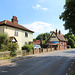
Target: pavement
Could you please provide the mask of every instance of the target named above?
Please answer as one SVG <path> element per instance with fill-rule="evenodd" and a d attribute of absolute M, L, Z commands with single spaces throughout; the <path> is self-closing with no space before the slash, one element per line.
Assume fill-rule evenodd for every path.
<path fill-rule="evenodd" d="M 0 66 L 7 65 L 13 62 L 15 62 L 27 59 L 34 58 L 37 56 L 31 55 L 27 56 L 17 57 L 11 59 L 5 60 L 0 60 Z"/>

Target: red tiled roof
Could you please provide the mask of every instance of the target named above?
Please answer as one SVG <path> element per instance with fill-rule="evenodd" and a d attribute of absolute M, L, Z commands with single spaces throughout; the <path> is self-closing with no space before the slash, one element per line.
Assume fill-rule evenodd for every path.
<path fill-rule="evenodd" d="M 33 44 L 36 45 L 40 45 L 40 40 L 33 40 Z M 44 40 L 42 40 L 42 43 L 44 43 Z"/>
<path fill-rule="evenodd" d="M 59 40 L 63 41 L 67 41 L 66 40 L 62 34 L 57 33 L 57 38 L 58 36 Z"/>
<path fill-rule="evenodd" d="M 18 23 L 14 23 L 10 21 L 6 20 L 0 22 L 0 26 L 5 25 L 10 26 L 21 29 L 27 31 L 34 33 L 34 31 L 32 31 L 19 24 Z"/>

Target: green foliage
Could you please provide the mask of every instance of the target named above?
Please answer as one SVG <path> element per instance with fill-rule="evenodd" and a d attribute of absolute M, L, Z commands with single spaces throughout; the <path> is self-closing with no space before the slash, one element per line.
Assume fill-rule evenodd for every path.
<path fill-rule="evenodd" d="M 67 45 L 67 48 L 71 48 L 71 46 L 69 45 Z"/>
<path fill-rule="evenodd" d="M 36 38 L 38 40 L 40 40 L 40 46 L 42 47 L 46 47 L 45 43 L 49 37 L 49 33 L 41 33 L 43 34 L 39 34 Z M 44 44 L 43 42 L 42 44 L 42 40 L 45 40 Z"/>
<path fill-rule="evenodd" d="M 40 39 L 45 40 L 49 37 L 49 33 L 41 33 L 43 34 L 39 34 L 36 38 L 38 40 L 42 40 Z"/>
<path fill-rule="evenodd" d="M 67 39 L 67 44 L 71 46 L 73 48 L 75 48 L 75 37 L 72 33 L 68 33 L 63 36 Z"/>
<path fill-rule="evenodd" d="M 27 50 L 27 52 L 31 52 L 29 51 L 34 49 L 33 45 L 24 45 L 22 48 L 22 50 Z"/>
<path fill-rule="evenodd" d="M 7 49 L 6 50 L 8 44 L 9 43 L 9 39 L 7 34 L 5 32 L 4 34 L 0 34 L 0 49 L 4 51 L 4 49 L 4 47 L 6 51 Z"/>
<path fill-rule="evenodd" d="M 42 48 L 47 48 L 49 46 L 44 44 L 43 43 Z"/>
<path fill-rule="evenodd" d="M 71 48 L 74 48 L 74 40 L 70 38 L 68 40 L 68 45 L 71 45 Z"/>
<path fill-rule="evenodd" d="M 8 45 L 1 44 L 1 51 L 8 51 Z"/>
<path fill-rule="evenodd" d="M 17 43 L 9 43 L 8 45 L 8 49 L 10 52 L 11 57 L 12 56 L 16 56 L 17 52 L 16 54 L 16 51 L 18 47 Z"/>
<path fill-rule="evenodd" d="M 74 34 L 75 34 L 75 0 L 66 0 L 66 2 L 65 7 L 64 5 L 65 10 L 61 15 L 59 18 L 63 20 L 65 23 L 64 25 L 65 29 L 70 29 L 68 30 Z"/>

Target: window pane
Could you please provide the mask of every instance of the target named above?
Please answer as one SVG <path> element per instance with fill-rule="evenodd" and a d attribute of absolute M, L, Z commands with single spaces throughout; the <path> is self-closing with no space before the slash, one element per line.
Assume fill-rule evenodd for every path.
<path fill-rule="evenodd" d="M 18 30 L 15 30 L 15 31 L 14 35 L 17 36 L 18 36 Z"/>
<path fill-rule="evenodd" d="M 25 37 L 28 37 L 28 33 L 26 31 L 25 33 Z"/>

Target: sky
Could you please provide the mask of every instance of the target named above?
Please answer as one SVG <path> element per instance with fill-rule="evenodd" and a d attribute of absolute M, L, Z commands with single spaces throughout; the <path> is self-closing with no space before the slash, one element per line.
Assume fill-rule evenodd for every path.
<path fill-rule="evenodd" d="M 0 3 L 0 21 L 7 20 L 11 21 L 12 16 L 16 16 L 18 19 L 18 23 L 31 30 L 35 32 L 33 35 L 33 38 L 36 38 L 39 34 L 48 32 L 49 33 L 51 31 L 55 31 L 57 29 L 58 31 L 61 30 L 61 33 L 64 34 L 68 33 L 68 30 L 65 30 L 64 25 L 63 27 L 64 22 L 63 21 L 59 19 L 59 17 L 64 10 L 65 0 L 1 0 Z"/>

